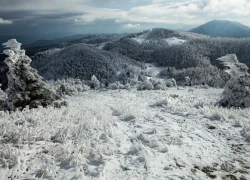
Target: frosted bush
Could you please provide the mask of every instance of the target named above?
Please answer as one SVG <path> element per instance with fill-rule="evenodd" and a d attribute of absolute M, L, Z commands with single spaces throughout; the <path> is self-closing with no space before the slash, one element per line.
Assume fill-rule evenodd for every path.
<path fill-rule="evenodd" d="M 127 67 L 120 72 L 118 76 L 120 81 L 124 84 L 129 83 L 134 84 L 132 83 L 137 83 L 138 79 L 138 78 L 140 74 L 141 69 L 135 66 L 129 66 Z"/>
<path fill-rule="evenodd" d="M 9 70 L 7 74 L 8 80 L 7 98 L 6 103 L 10 110 L 14 110 L 17 108 L 25 108 L 27 105 L 31 108 L 36 108 L 39 106 L 47 106 L 51 104 L 55 97 L 53 93 L 48 89 L 43 81 L 42 77 L 40 77 L 35 69 L 30 66 L 31 60 L 26 54 L 25 56 L 25 50 L 21 50 L 21 43 L 19 43 L 14 39 L 12 39 L 2 45 L 10 49 L 7 49 L 2 52 L 10 57 L 5 58 L 5 62 L 8 66 Z"/>
<path fill-rule="evenodd" d="M 118 82 L 114 82 L 116 83 L 109 84 L 108 88 L 114 90 L 121 88 L 120 87 L 120 83 Z"/>
<path fill-rule="evenodd" d="M 77 84 L 73 85 L 67 84 L 64 85 L 64 84 L 60 86 L 57 92 L 57 94 L 62 95 L 60 96 L 65 95 L 72 95 L 77 94 L 77 93 L 86 91 L 90 89 L 90 87 L 86 85 L 82 84 L 84 85 Z"/>
<path fill-rule="evenodd" d="M 90 82 L 91 84 L 91 88 L 96 89 L 94 90 L 100 89 L 100 82 L 96 77 L 94 74 L 91 78 L 91 82 Z"/>
<path fill-rule="evenodd" d="M 109 83 L 108 89 L 116 90 L 117 89 L 125 89 L 130 90 L 131 88 L 131 87 L 130 83 L 126 83 L 125 85 L 121 84 L 118 80 L 117 82 L 110 84 Z"/>
<path fill-rule="evenodd" d="M 139 83 L 137 89 L 138 90 L 154 90 L 154 86 L 153 85 L 149 80 L 145 80 L 145 81 Z"/>
<path fill-rule="evenodd" d="M 157 90 L 166 90 L 167 88 L 166 84 L 163 82 L 162 81 L 158 81 L 158 82 L 154 84 L 154 89 Z"/>
<path fill-rule="evenodd" d="M 67 78 L 69 79 L 64 79 L 53 81 L 54 80 L 48 81 L 48 87 L 54 91 L 59 97 L 61 96 L 68 95 L 72 95 L 76 94 L 80 92 L 88 91 L 90 88 L 91 87 L 87 85 L 86 86 L 87 82 L 79 79 Z"/>
<path fill-rule="evenodd" d="M 175 79 L 173 77 L 172 79 L 168 79 L 167 82 L 171 82 L 173 85 L 173 87 L 177 87 L 177 83 Z"/>
<path fill-rule="evenodd" d="M 166 86 L 169 87 L 174 87 L 174 86 L 173 82 L 169 81 L 166 81 Z"/>
<path fill-rule="evenodd" d="M 250 77 L 246 76 L 243 77 L 235 78 L 232 77 L 227 84 L 223 93 L 223 97 L 219 102 L 219 104 L 225 107 L 239 107 L 243 108 L 250 107 Z"/>
<path fill-rule="evenodd" d="M 190 81 L 186 82 L 187 79 L 184 77 L 188 77 L 191 81 L 192 85 L 200 85 L 207 84 L 212 87 L 224 87 L 226 83 L 229 79 L 229 75 L 216 67 L 211 65 L 204 67 L 198 67 L 188 68 L 182 69 L 168 68 L 161 70 L 160 74 L 161 76 L 170 77 L 174 78 L 173 84 L 175 85 L 177 80 L 178 85 L 190 85 Z"/>
<path fill-rule="evenodd" d="M 142 74 L 141 73 L 138 77 L 138 81 L 141 81 L 142 82 L 146 80 L 147 78 L 148 77 Z"/>

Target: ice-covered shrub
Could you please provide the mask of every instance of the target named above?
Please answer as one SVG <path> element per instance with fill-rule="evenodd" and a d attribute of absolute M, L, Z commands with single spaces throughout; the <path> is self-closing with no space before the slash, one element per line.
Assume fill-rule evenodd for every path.
<path fill-rule="evenodd" d="M 100 82 L 96 77 L 94 74 L 91 78 L 91 83 L 90 81 L 91 87 L 91 88 L 96 89 L 94 90 L 100 89 Z"/>
<path fill-rule="evenodd" d="M 141 73 L 138 77 L 138 81 L 144 82 L 142 81 L 145 81 L 147 78 L 147 76 L 142 74 Z"/>
<path fill-rule="evenodd" d="M 237 77 L 239 78 L 232 77 L 227 84 L 223 93 L 223 97 L 219 102 L 219 104 L 225 107 L 242 107 L 240 108 L 250 107 L 250 78 L 249 76 L 245 76 L 243 77 Z"/>
<path fill-rule="evenodd" d="M 53 81 L 55 80 L 52 80 L 48 81 L 48 87 L 53 90 L 56 94 L 56 95 L 60 97 L 66 95 L 72 95 L 76 94 L 80 92 L 88 91 L 90 88 L 91 87 L 86 84 L 91 84 L 85 81 L 80 79 L 68 78 L 69 79 L 64 79 Z"/>
<path fill-rule="evenodd" d="M 149 80 L 145 80 L 145 81 L 139 83 L 137 89 L 138 90 L 154 90 L 154 86 Z"/>
<path fill-rule="evenodd" d="M 224 87 L 226 83 L 229 79 L 229 75 L 216 67 L 211 65 L 204 67 L 196 67 L 181 69 L 176 69 L 172 67 L 166 68 L 162 70 L 161 69 L 160 76 L 170 77 L 175 79 L 178 85 L 187 85 L 191 84 L 188 82 L 187 84 L 185 77 L 189 77 L 192 85 L 201 85 L 206 84 L 210 86 L 211 87 Z"/>
<path fill-rule="evenodd" d="M 35 69 L 30 66 L 31 60 L 25 53 L 25 50 L 21 50 L 21 43 L 19 43 L 14 39 L 12 39 L 2 45 L 6 48 L 10 48 L 3 51 L 3 53 L 9 56 L 5 59 L 5 63 L 9 66 L 9 70 L 7 74 L 8 80 L 7 98 L 6 103 L 10 110 L 15 110 L 17 107 L 22 109 L 28 106 L 31 108 L 36 108 L 39 106 L 47 106 L 51 104 L 55 97 L 53 93 L 48 89 L 43 81 L 42 77 L 40 77 Z"/>
<path fill-rule="evenodd" d="M 117 89 L 121 89 L 122 85 L 123 86 L 118 80 L 117 82 L 110 84 L 109 83 L 108 89 L 116 90 Z"/>
<path fill-rule="evenodd" d="M 177 83 L 175 79 L 173 78 L 169 79 L 166 81 L 172 82 L 173 86 L 173 87 L 177 87 Z"/>
<path fill-rule="evenodd" d="M 247 72 L 248 68 L 245 64 L 241 63 L 239 63 L 236 55 L 234 54 L 230 54 L 217 59 L 226 67 L 225 72 L 226 72 L 231 75 L 231 78 L 226 85 L 225 89 L 223 93 L 223 97 L 219 102 L 220 105 L 226 107 L 239 107 L 241 108 L 250 107 L 250 76 Z"/>
<path fill-rule="evenodd" d="M 119 76 L 119 79 L 123 84 L 130 83 L 132 84 L 137 83 L 138 79 L 138 77 L 140 74 L 141 69 L 135 66 L 129 66 L 125 68 L 120 72 L 118 78 Z"/>
<path fill-rule="evenodd" d="M 153 84 L 154 85 L 154 89 L 157 90 L 166 90 L 167 88 L 166 83 L 162 81 L 158 81 Z"/>
<path fill-rule="evenodd" d="M 174 80 L 173 79 L 167 80 L 151 78 L 147 77 L 143 82 L 139 82 L 138 85 L 137 89 L 140 90 L 167 90 L 168 87 L 174 87 L 174 85 L 176 85 Z"/>

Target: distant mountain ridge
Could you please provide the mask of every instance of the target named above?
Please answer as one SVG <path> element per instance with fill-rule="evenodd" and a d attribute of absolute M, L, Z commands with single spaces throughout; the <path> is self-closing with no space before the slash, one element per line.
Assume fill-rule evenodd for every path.
<path fill-rule="evenodd" d="M 215 20 L 211 21 L 199 26 L 196 28 L 189 30 L 189 32 L 192 32 L 200 34 L 208 35 L 216 37 L 220 37 L 239 38 L 243 38 L 250 37 L 250 27 L 249 27 L 237 22 L 225 20 Z"/>
<path fill-rule="evenodd" d="M 96 44 L 112 40 L 112 39 L 121 37 L 127 34 L 118 34 L 112 33 L 114 34 L 78 34 L 70 36 L 60 37 L 62 38 L 57 38 L 49 40 L 39 40 L 29 44 L 24 45 L 24 48 L 28 48 L 43 47 L 59 45 L 64 43 L 73 44 L 81 43 L 92 44 Z"/>
<path fill-rule="evenodd" d="M 58 38 L 53 39 L 49 40 L 39 40 L 29 44 L 23 46 L 26 48 L 29 47 L 37 47 L 50 46 L 58 44 L 65 43 L 69 41 L 71 41 L 83 38 L 84 37 L 88 35 L 82 34 L 78 34 L 76 35 L 70 36 Z"/>

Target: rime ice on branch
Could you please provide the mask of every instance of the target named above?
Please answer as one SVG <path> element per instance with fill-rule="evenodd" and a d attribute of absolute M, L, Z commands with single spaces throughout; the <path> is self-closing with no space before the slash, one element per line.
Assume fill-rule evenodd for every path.
<path fill-rule="evenodd" d="M 229 54 L 227 55 L 222 57 L 218 59 L 224 66 L 225 68 L 225 72 L 226 72 L 231 75 L 231 78 L 226 85 L 225 89 L 223 93 L 223 97 L 220 101 L 219 104 L 226 107 L 238 107 L 243 108 L 250 107 L 250 76 L 248 72 L 248 67 L 243 63 L 239 63 L 239 62 L 236 55 L 234 54 Z"/>
<path fill-rule="evenodd" d="M 30 66 L 31 60 L 26 54 L 25 56 L 25 50 L 21 50 L 21 43 L 19 43 L 14 39 L 12 39 L 7 42 L 3 44 L 4 48 L 10 48 L 5 50 L 2 52 L 10 57 L 5 58 L 5 62 L 9 68 L 8 74 L 7 72 L 8 81 L 7 98 L 6 103 L 10 110 L 14 110 L 17 108 L 23 109 L 24 107 L 28 106 L 31 108 L 35 108 L 39 106 L 43 106 L 44 107 L 52 103 L 54 99 L 54 95 L 51 91 L 46 88 L 46 84 L 43 81 L 41 76 L 39 76 L 36 70 Z"/>

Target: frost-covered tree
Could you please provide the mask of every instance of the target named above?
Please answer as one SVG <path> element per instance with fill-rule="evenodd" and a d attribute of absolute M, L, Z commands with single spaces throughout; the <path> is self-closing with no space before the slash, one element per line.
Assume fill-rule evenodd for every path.
<path fill-rule="evenodd" d="M 2 44 L 4 47 L 9 49 L 4 50 L 3 53 L 9 56 L 5 60 L 5 62 L 8 66 L 9 70 L 7 74 L 8 80 L 7 98 L 6 103 L 10 110 L 14 110 L 17 108 L 21 109 L 27 106 L 31 108 L 35 108 L 39 106 L 43 106 L 44 107 L 51 104 L 55 97 L 51 90 L 46 88 L 46 84 L 43 82 L 42 77 L 40 77 L 35 69 L 30 66 L 31 60 L 25 53 L 25 50 L 21 50 L 21 43 L 19 43 L 14 39 L 12 39 L 7 42 Z"/>
<path fill-rule="evenodd" d="M 231 78 L 226 85 L 225 89 L 223 93 L 223 97 L 220 101 L 219 104 L 226 107 L 239 107 L 241 108 L 250 107 L 250 76 L 248 72 L 248 67 L 244 64 L 239 62 L 236 55 L 234 54 L 229 54 L 227 55 L 222 57 L 218 59 L 226 68 L 225 71 L 226 72 L 231 75 Z"/>
<path fill-rule="evenodd" d="M 1 83 L 0 86 L 0 111 L 2 109 L 5 103 L 5 97 L 6 97 L 4 92 L 1 88 Z"/>

